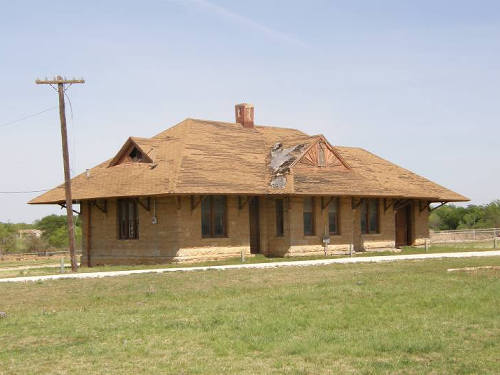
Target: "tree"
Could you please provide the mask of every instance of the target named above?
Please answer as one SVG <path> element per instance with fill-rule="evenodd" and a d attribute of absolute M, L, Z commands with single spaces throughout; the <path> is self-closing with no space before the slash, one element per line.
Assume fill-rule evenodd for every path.
<path fill-rule="evenodd" d="M 469 205 L 466 207 L 458 207 L 454 205 L 446 205 L 432 212 L 429 217 L 429 228 L 436 230 L 445 230 L 464 229 L 500 227 L 500 200 L 496 200 L 486 205 Z"/>
<path fill-rule="evenodd" d="M 496 228 L 500 227 L 500 200 L 497 200 L 490 203 L 485 207 L 485 211 L 484 218 L 490 227 L 494 227 Z"/>
<path fill-rule="evenodd" d="M 43 238 L 47 241 L 48 245 L 54 248 L 59 248 L 57 249 L 68 247 L 68 239 L 66 227 L 67 225 L 67 217 L 64 215 L 49 215 L 35 222 L 34 227 L 43 231 Z M 81 233 L 80 222 L 75 215 L 74 221 L 75 225 L 75 243 L 78 245 L 81 241 Z"/>

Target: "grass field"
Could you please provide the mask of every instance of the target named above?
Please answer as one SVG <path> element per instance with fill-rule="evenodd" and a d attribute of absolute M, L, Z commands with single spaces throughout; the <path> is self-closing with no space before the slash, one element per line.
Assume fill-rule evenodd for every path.
<path fill-rule="evenodd" d="M 7 311 L 8 317 L 0 320 L 0 373 L 102 374 L 145 373 L 199 374 L 244 373 L 330 374 L 343 373 L 455 373 L 500 373 L 500 272 L 492 270 L 448 273 L 447 268 L 500 264 L 500 257 L 401 262 L 384 264 L 359 264 L 283 269 L 215 271 L 153 275 L 141 275 L 103 279 L 49 281 L 40 283 L 0 285 L 0 311 Z"/>

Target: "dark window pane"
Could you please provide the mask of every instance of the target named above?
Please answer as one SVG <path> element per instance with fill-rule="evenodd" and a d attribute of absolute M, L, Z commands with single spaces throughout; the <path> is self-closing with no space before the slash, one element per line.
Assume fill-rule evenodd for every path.
<path fill-rule="evenodd" d="M 134 204 L 135 202 L 129 199 L 128 204 L 128 238 L 135 238 L 135 215 Z"/>
<path fill-rule="evenodd" d="M 226 196 L 213 196 L 213 205 L 214 215 L 213 213 L 214 221 L 214 236 L 225 236 L 225 222 L 226 200 Z"/>
<path fill-rule="evenodd" d="M 307 235 L 313 235 L 313 225 L 312 214 L 310 213 L 304 213 L 304 234 Z"/>
<path fill-rule="evenodd" d="M 206 237 L 210 236 L 211 231 L 210 228 L 210 211 L 211 201 L 210 197 L 205 197 L 207 198 L 204 198 L 201 205 L 202 225 L 202 236 Z"/>
<path fill-rule="evenodd" d="M 369 229 L 370 233 L 373 233 L 378 232 L 378 200 L 374 199 L 370 200 L 369 201 Z"/>
<path fill-rule="evenodd" d="M 330 202 L 329 207 L 328 215 L 329 223 L 329 233 L 333 234 L 337 234 L 339 233 L 338 228 L 338 200 L 335 199 Z"/>
<path fill-rule="evenodd" d="M 365 200 L 364 199 L 361 205 L 361 232 L 365 234 L 368 233 L 367 217 L 368 209 L 367 201 Z"/>
<path fill-rule="evenodd" d="M 117 201 L 118 215 L 118 225 L 119 235 L 118 233 L 120 239 L 134 239 L 138 238 L 138 227 L 137 208 L 137 204 L 135 200 L 131 199 L 123 199 Z"/>
<path fill-rule="evenodd" d="M 310 197 L 306 198 L 304 198 L 303 216 L 304 228 L 304 235 L 314 235 L 314 199 Z"/>
<path fill-rule="evenodd" d="M 277 199 L 276 201 L 275 199 L 276 219 L 276 236 L 283 236 L 284 234 L 284 212 L 283 207 L 284 207 L 282 199 Z"/>

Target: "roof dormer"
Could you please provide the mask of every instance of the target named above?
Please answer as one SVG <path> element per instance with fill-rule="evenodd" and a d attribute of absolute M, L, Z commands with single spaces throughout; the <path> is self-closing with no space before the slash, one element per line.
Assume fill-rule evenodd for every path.
<path fill-rule="evenodd" d="M 153 161 L 148 154 L 151 150 L 145 150 L 135 139 L 131 137 L 125 143 L 109 164 L 109 167 L 125 163 L 153 163 Z"/>
<path fill-rule="evenodd" d="M 340 154 L 336 151 L 334 147 L 330 145 L 323 136 L 319 136 L 317 140 L 310 145 L 304 152 L 294 165 L 298 163 L 303 165 L 322 168 L 327 167 L 332 167 L 346 170 L 350 169 L 349 165 L 344 161 Z"/>

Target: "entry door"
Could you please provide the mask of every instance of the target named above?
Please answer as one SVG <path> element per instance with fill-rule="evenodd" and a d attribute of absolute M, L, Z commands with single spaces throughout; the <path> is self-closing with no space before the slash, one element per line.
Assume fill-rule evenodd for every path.
<path fill-rule="evenodd" d="M 260 232 L 259 209 L 259 197 L 252 197 L 249 203 L 249 209 L 250 231 L 250 249 L 252 254 L 260 253 Z"/>
<path fill-rule="evenodd" d="M 395 223 L 396 227 L 396 237 L 395 241 L 396 243 L 396 247 L 411 245 L 411 231 L 410 233 L 411 225 L 411 205 L 407 205 L 401 208 L 396 211 Z"/>

